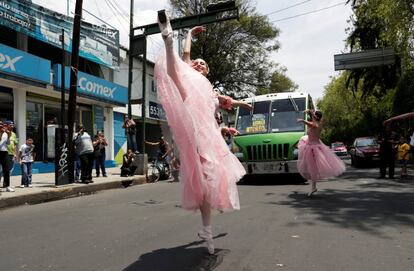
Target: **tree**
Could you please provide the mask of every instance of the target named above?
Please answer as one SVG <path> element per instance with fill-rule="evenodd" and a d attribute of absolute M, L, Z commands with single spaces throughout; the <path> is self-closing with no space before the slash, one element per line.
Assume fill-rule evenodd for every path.
<path fill-rule="evenodd" d="M 346 84 L 347 77 L 349 76 L 349 72 L 344 72 L 338 77 L 333 77 L 330 83 L 326 86 L 323 99 L 318 102 L 318 108 L 324 112 L 324 128 L 322 133 L 322 137 L 325 142 L 342 141 L 347 144 L 351 144 L 354 138 L 360 136 L 369 136 L 376 135 L 381 129 L 383 120 L 390 114 L 392 107 L 392 99 L 394 95 L 394 91 L 390 91 L 380 99 L 373 95 L 367 94 L 362 101 L 362 91 L 351 92 Z"/>
<path fill-rule="evenodd" d="M 354 13 L 351 19 L 352 24 L 347 41 L 348 45 L 352 51 L 359 51 L 377 48 L 392 47 L 398 56 L 396 64 L 378 67 L 358 69 L 350 72 L 347 81 L 347 85 L 352 85 L 352 91 L 362 91 L 362 99 L 366 95 L 373 95 L 378 98 L 386 96 L 388 91 L 395 91 L 394 104 L 394 111 L 407 110 L 412 110 L 412 103 L 402 102 L 407 100 L 401 100 L 402 97 L 412 97 L 413 91 L 407 82 L 411 81 L 410 77 L 414 72 L 414 63 L 413 59 L 414 45 L 414 6 L 412 0 L 352 0 L 347 3 L 351 3 Z"/>
<path fill-rule="evenodd" d="M 271 52 L 278 50 L 279 44 L 275 39 L 279 34 L 279 30 L 269 22 L 268 18 L 257 13 L 250 0 L 239 0 L 238 3 L 240 16 L 239 20 L 226 21 L 212 24 L 206 26 L 207 31 L 198 37 L 193 43 L 191 52 L 194 57 L 200 57 L 207 61 L 210 69 L 209 79 L 215 87 L 222 89 L 226 94 L 237 98 L 244 97 L 254 94 L 258 88 L 269 88 L 272 81 L 272 76 L 277 66 L 268 59 Z M 169 0 L 174 16 L 179 17 L 192 15 L 202 13 L 206 11 L 206 6 L 213 1 L 203 0 Z"/>
<path fill-rule="evenodd" d="M 295 91 L 298 87 L 298 85 L 293 82 L 285 73 L 287 69 L 284 67 L 282 68 L 274 71 L 272 75 L 271 76 L 271 81 L 269 87 L 259 88 L 257 90 L 255 95 L 259 95 L 271 93 L 290 92 Z"/>

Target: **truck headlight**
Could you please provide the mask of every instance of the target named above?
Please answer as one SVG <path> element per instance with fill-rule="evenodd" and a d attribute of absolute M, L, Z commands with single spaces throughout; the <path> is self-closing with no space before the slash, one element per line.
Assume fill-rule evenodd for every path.
<path fill-rule="evenodd" d="M 243 153 L 241 152 L 235 152 L 234 155 L 241 161 L 243 161 L 244 157 Z"/>
<path fill-rule="evenodd" d="M 298 142 L 293 145 L 292 155 L 293 153 L 293 157 L 296 161 L 298 159 L 299 151 L 298 146 Z"/>

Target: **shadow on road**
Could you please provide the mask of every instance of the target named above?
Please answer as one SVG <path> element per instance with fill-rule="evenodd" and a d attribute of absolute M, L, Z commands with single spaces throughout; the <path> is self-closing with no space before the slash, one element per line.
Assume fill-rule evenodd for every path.
<path fill-rule="evenodd" d="M 303 185 L 306 181 L 298 174 L 280 174 L 276 175 L 268 174 L 262 174 L 264 175 L 247 176 L 243 177 L 243 178 L 239 183 L 238 181 L 238 185 L 250 185 L 255 186 L 260 185 L 258 186 L 273 185 L 293 185 L 291 184 Z"/>
<path fill-rule="evenodd" d="M 288 196 L 288 200 L 278 202 L 272 201 L 267 204 L 287 205 L 291 206 L 304 214 L 304 218 L 294 222 L 289 223 L 289 226 L 304 224 L 314 223 L 315 218 L 306 218 L 307 214 L 317 215 L 316 220 L 320 220 L 334 225 L 340 227 L 363 231 L 384 238 L 388 238 L 384 231 L 384 227 L 390 227 L 397 228 L 401 226 L 410 227 L 414 227 L 414 191 L 407 188 L 405 192 L 371 190 L 359 191 L 340 190 L 330 189 L 324 189 L 309 199 L 305 194 L 294 192 Z"/>
<path fill-rule="evenodd" d="M 141 255 L 136 262 L 133 263 L 124 269 L 124 271 L 173 271 L 177 270 L 184 271 L 208 271 L 213 270 L 219 266 L 223 262 L 224 256 L 230 253 L 230 250 L 216 248 L 214 255 L 210 255 L 205 247 L 193 247 L 204 243 L 204 241 L 196 241 L 185 245 L 171 248 L 160 249 Z M 224 233 L 214 237 L 214 239 L 222 237 L 228 234 Z"/>

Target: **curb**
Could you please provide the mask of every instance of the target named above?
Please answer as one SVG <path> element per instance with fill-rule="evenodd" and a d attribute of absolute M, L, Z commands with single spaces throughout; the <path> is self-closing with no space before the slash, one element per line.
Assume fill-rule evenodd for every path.
<path fill-rule="evenodd" d="M 84 185 L 75 186 L 71 184 L 57 187 L 46 190 L 24 195 L 17 196 L 8 198 L 0 199 L 0 209 L 8 208 L 27 204 L 31 205 L 40 203 L 45 202 L 58 200 L 67 198 L 71 197 L 75 197 L 93 193 L 98 191 L 105 190 L 120 188 L 125 188 L 131 185 L 138 185 L 146 183 L 146 177 L 143 175 L 140 176 L 130 177 L 102 183 L 95 183 Z"/>

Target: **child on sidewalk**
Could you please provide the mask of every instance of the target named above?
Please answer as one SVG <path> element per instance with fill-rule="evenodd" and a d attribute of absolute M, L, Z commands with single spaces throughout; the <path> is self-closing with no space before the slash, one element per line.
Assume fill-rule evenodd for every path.
<path fill-rule="evenodd" d="M 409 153 L 410 147 L 406 142 L 406 140 L 404 136 L 400 137 L 399 143 L 397 146 L 398 154 L 397 152 L 397 157 L 401 166 L 401 170 L 400 177 L 401 178 L 407 177 L 407 165 L 409 158 Z"/>
<path fill-rule="evenodd" d="M 33 139 L 31 138 L 27 138 L 26 142 L 27 143 L 22 145 L 19 151 L 18 157 L 21 167 L 22 174 L 21 183 L 21 188 L 28 187 L 32 187 L 32 166 L 34 161 L 35 155 L 34 150 Z"/>

